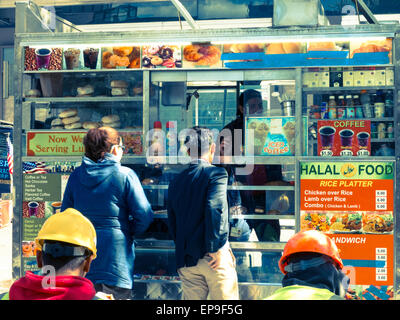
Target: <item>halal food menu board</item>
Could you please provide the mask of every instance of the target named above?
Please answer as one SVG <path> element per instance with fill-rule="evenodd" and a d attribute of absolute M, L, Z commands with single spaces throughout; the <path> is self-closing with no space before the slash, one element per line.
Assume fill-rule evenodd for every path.
<path fill-rule="evenodd" d="M 23 162 L 23 185 L 22 224 L 22 241 L 21 245 L 22 253 L 22 275 L 27 271 L 37 272 L 38 268 L 36 262 L 36 249 L 34 240 L 46 219 L 52 215 L 58 213 L 61 208 L 61 204 L 64 192 L 69 176 L 81 162 L 61 161 L 53 162 Z"/>
<path fill-rule="evenodd" d="M 334 240 L 338 247 L 345 267 L 344 272 L 350 277 L 350 285 L 349 298 L 354 299 L 393 299 L 394 227 L 394 194 L 393 190 L 394 182 L 394 162 L 373 161 L 347 162 L 326 162 L 300 161 L 301 200 L 300 207 L 301 230 L 315 229 L 324 232 Z"/>

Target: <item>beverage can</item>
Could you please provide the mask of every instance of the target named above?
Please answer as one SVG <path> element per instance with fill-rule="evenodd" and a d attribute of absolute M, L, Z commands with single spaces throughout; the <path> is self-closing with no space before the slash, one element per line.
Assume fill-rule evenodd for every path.
<path fill-rule="evenodd" d="M 347 118 L 355 118 L 355 107 L 351 106 L 349 107 L 347 107 L 347 109 L 346 114 Z"/>
<path fill-rule="evenodd" d="M 363 109 L 365 117 L 368 118 L 374 118 L 375 112 L 374 114 L 374 109 L 373 105 L 372 105 L 368 103 L 364 105 L 363 104 Z"/>
<path fill-rule="evenodd" d="M 346 108 L 344 106 L 340 106 L 338 107 L 337 108 L 337 119 L 345 119 L 346 117 Z"/>
<path fill-rule="evenodd" d="M 372 139 L 376 139 L 378 137 L 378 133 L 377 124 L 376 122 L 371 122 L 371 137 Z"/>
<path fill-rule="evenodd" d="M 320 118 L 323 119 L 329 119 L 328 110 L 326 102 L 322 102 L 320 109 Z"/>
<path fill-rule="evenodd" d="M 379 122 L 377 129 L 378 129 L 378 139 L 382 139 L 386 138 L 386 124 L 383 122 Z"/>
<path fill-rule="evenodd" d="M 364 118 L 364 111 L 362 106 L 359 106 L 355 107 L 356 118 Z"/>
<path fill-rule="evenodd" d="M 329 119 L 336 119 L 337 117 L 337 108 L 335 107 L 329 107 L 328 112 L 329 115 Z"/>
<path fill-rule="evenodd" d="M 375 113 L 375 117 L 378 118 L 383 118 L 385 115 L 385 104 L 380 102 L 378 102 L 374 104 Z"/>

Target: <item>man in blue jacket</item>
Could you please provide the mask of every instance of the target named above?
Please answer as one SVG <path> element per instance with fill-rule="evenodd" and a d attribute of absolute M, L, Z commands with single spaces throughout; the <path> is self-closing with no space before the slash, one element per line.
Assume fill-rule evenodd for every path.
<path fill-rule="evenodd" d="M 176 266 L 182 282 L 183 298 L 189 300 L 205 300 L 209 294 L 211 300 L 238 299 L 238 285 L 235 267 L 235 259 L 229 245 L 228 239 L 229 225 L 228 219 L 227 186 L 228 175 L 225 169 L 211 165 L 215 150 L 212 133 L 208 128 L 195 127 L 190 130 L 185 142 L 192 160 L 188 168 L 183 171 L 170 183 L 168 191 L 168 214 L 169 230 L 175 242 Z"/>
<path fill-rule="evenodd" d="M 96 291 L 112 294 L 117 299 L 132 299 L 134 262 L 135 256 L 133 239 L 135 235 L 146 231 L 153 219 L 153 212 L 137 176 L 134 171 L 129 168 L 121 166 L 120 162 L 123 152 L 122 140 L 117 131 L 109 127 L 103 127 L 96 129 L 90 129 L 84 139 L 85 154 L 81 165 L 73 172 L 69 178 L 64 195 L 61 209 L 74 208 L 81 212 L 94 224 L 98 237 L 98 258 L 93 263 L 87 276 L 95 285 Z"/>

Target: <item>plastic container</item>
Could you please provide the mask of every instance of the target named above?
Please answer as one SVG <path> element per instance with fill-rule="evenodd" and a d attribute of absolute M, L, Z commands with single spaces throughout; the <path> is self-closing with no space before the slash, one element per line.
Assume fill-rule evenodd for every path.
<path fill-rule="evenodd" d="M 159 121 L 155 121 L 153 125 L 153 131 L 151 137 L 149 149 L 149 155 L 152 156 L 161 156 L 165 155 L 165 150 L 163 138 L 164 138 L 164 134 L 162 131 L 162 123 Z"/>
<path fill-rule="evenodd" d="M 168 121 L 166 124 L 166 155 L 171 156 L 177 156 L 177 142 L 176 125 L 176 121 Z"/>
<path fill-rule="evenodd" d="M 374 109 L 372 103 L 371 105 L 371 100 L 370 96 L 367 92 L 366 90 L 362 90 L 361 93 L 360 97 L 360 101 L 363 107 L 363 112 L 365 117 L 368 118 L 374 118 L 375 114 L 374 113 Z"/>

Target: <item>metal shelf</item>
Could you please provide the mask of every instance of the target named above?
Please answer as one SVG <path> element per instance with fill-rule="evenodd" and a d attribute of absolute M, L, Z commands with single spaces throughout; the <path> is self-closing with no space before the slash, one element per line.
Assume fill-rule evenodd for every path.
<path fill-rule="evenodd" d="M 248 220 L 246 219 L 253 220 L 275 220 L 286 219 L 290 219 L 294 220 L 295 218 L 294 212 L 293 214 L 278 215 L 266 214 L 256 214 L 236 215 L 230 215 L 231 220 L 232 219 L 243 219 Z M 154 213 L 154 218 L 163 219 L 167 219 L 169 214 L 165 213 L 156 213 L 155 215 Z"/>
<path fill-rule="evenodd" d="M 388 138 L 380 139 L 372 138 L 371 141 L 373 143 L 382 143 L 395 142 L 395 139 L 393 138 Z"/>
<path fill-rule="evenodd" d="M 303 87 L 302 89 L 304 93 L 314 93 L 318 94 L 323 93 L 333 93 L 337 92 L 339 93 L 345 91 L 358 91 L 365 90 L 369 91 L 376 90 L 395 90 L 395 86 L 360 86 L 358 87 Z"/>
<path fill-rule="evenodd" d="M 282 251 L 286 243 L 284 242 L 263 242 L 253 241 L 241 242 L 237 242 L 231 241 L 230 245 L 233 250 L 244 250 L 249 251 L 256 250 L 254 251 L 261 250 Z M 146 239 L 135 239 L 136 245 L 136 250 L 156 249 L 160 249 L 175 250 L 175 246 L 173 240 L 168 240 Z"/>
<path fill-rule="evenodd" d="M 266 185 L 260 186 L 233 186 L 231 185 L 226 188 L 229 190 L 238 190 L 259 191 L 278 191 L 287 190 L 294 191 L 296 187 L 292 186 L 270 186 Z M 162 184 L 158 185 L 143 185 L 143 189 L 152 189 L 163 190 L 168 189 L 168 185 L 165 185 Z"/>
<path fill-rule="evenodd" d="M 373 122 L 393 122 L 395 121 L 394 117 L 386 117 L 384 118 L 354 118 L 336 119 L 315 119 L 311 118 L 309 119 L 309 123 L 315 123 L 319 121 L 332 120 L 345 121 L 364 120 L 369 120 Z"/>
<path fill-rule="evenodd" d="M 76 103 L 95 102 L 99 103 L 100 102 L 143 102 L 143 97 L 119 96 L 112 97 L 108 96 L 95 96 L 93 97 L 52 97 L 30 98 L 24 98 L 24 102 L 30 102 L 38 104 L 55 103 Z"/>

